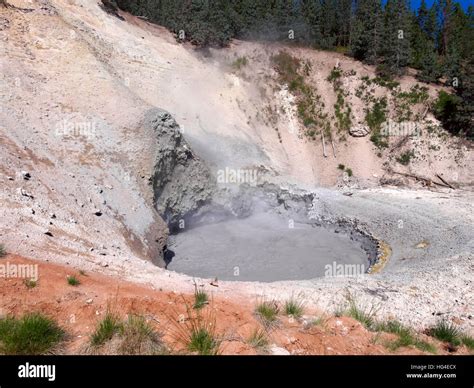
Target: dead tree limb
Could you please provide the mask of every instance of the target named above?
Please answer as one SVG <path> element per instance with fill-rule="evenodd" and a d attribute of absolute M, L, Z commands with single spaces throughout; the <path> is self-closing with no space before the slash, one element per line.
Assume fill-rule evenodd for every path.
<path fill-rule="evenodd" d="M 452 189 L 456 189 L 444 179 L 438 174 L 435 174 L 438 179 L 446 185 Z"/>
<path fill-rule="evenodd" d="M 323 131 L 321 131 L 322 138 L 323 154 L 324 157 L 327 157 L 325 144 L 324 135 Z"/>
<path fill-rule="evenodd" d="M 425 182 L 428 186 L 435 185 L 443 187 L 451 188 L 453 187 L 447 184 L 436 182 L 428 178 L 413 174 L 404 173 L 395 171 L 390 171 L 394 174 L 395 174 L 407 177 L 413 178 L 420 181 Z"/>
<path fill-rule="evenodd" d="M 331 138 L 331 143 L 333 152 L 334 158 L 336 158 L 336 154 L 334 142 Z"/>

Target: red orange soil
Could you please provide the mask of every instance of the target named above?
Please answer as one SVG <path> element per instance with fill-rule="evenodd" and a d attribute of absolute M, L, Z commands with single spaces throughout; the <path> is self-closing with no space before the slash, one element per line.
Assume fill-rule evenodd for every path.
<path fill-rule="evenodd" d="M 163 340 L 172 353 L 181 352 L 183 347 L 174 334 L 182 323 L 178 322 L 181 314 L 186 315 L 186 304 L 191 305 L 194 296 L 161 291 L 153 288 L 94 273 L 82 273 L 71 267 L 31 260 L 13 254 L 1 259 L 0 264 L 38 264 L 39 280 L 35 288 L 28 288 L 22 278 L 0 278 L 0 315 L 20 315 L 26 312 L 39 311 L 53 318 L 68 332 L 68 338 L 64 346 L 64 353 L 75 354 L 82 352 L 98 322 L 104 315 L 108 307 L 124 317 L 132 313 L 144 316 L 157 331 L 163 335 Z M 370 354 L 392 354 L 383 344 L 393 335 L 369 332 L 359 322 L 347 317 L 323 317 L 322 322 L 309 328 L 299 321 L 293 321 L 282 314 L 278 327 L 269 332 L 269 344 L 285 349 L 291 354 L 353 354 L 357 355 Z M 216 321 L 217 333 L 223 337 L 222 354 L 258 354 L 256 350 L 246 342 L 254 329 L 261 327 L 253 312 L 256 301 L 218 298 L 212 298 L 212 302 L 205 309 L 211 312 Z M 399 348 L 395 354 L 422 354 L 419 350 L 409 348 Z M 323 316 L 317 311 L 307 311 L 305 317 L 308 321 Z M 69 275 L 75 275 L 80 281 L 80 286 L 70 286 L 67 281 Z M 445 352 L 440 344 L 435 344 L 440 354 Z M 212 287 L 206 284 L 208 294 L 212 295 Z"/>

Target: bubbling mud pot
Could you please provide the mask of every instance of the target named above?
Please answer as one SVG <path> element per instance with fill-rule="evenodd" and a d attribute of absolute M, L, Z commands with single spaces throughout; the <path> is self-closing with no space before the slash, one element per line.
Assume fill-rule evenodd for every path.
<path fill-rule="evenodd" d="M 171 270 L 200 278 L 214 278 L 231 281 L 256 281 L 265 282 L 310 279 L 326 276 L 355 276 L 366 273 L 376 256 L 376 247 L 374 242 L 348 226 L 301 223 L 270 213 L 253 214 L 247 218 L 233 219 L 199 226 L 170 237 L 169 246 L 176 255 L 167 267 Z"/>

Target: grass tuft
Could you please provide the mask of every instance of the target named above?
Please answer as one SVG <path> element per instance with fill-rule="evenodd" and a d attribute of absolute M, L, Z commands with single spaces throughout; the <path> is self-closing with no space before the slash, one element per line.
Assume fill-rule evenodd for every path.
<path fill-rule="evenodd" d="M 293 296 L 290 300 L 286 301 L 285 306 L 285 313 L 286 315 L 291 316 L 296 319 L 300 318 L 303 315 L 304 311 L 304 303 L 301 301 L 296 300 Z"/>
<path fill-rule="evenodd" d="M 202 309 L 205 305 L 209 304 L 209 298 L 206 292 L 202 289 L 198 290 L 197 286 L 195 285 L 194 299 L 194 303 L 193 308 L 197 310 Z"/>
<path fill-rule="evenodd" d="M 435 326 L 431 327 L 428 331 L 429 335 L 443 342 L 449 343 L 453 346 L 458 346 L 462 344 L 461 337 L 462 334 L 458 328 L 452 323 L 444 319 L 438 321 Z"/>
<path fill-rule="evenodd" d="M 153 328 L 146 320 L 143 316 L 135 315 L 129 315 L 127 320 L 124 324 L 120 325 L 119 332 L 121 342 L 118 349 L 120 354 L 129 355 L 157 354 L 162 353 L 163 347 L 160 337 L 154 330 Z"/>
<path fill-rule="evenodd" d="M 383 323 L 379 323 L 374 326 L 374 330 L 379 331 L 395 334 L 398 336 L 398 339 L 389 343 L 387 346 L 392 351 L 397 349 L 401 347 L 406 347 L 413 346 L 422 351 L 432 353 L 436 353 L 436 348 L 431 344 L 425 341 L 419 340 L 413 333 L 410 329 L 404 326 L 398 321 L 394 320 L 391 320 Z"/>
<path fill-rule="evenodd" d="M 73 275 L 71 275 L 67 277 L 67 281 L 69 285 L 73 286 L 77 286 L 81 284 L 80 283 L 79 279 L 77 279 L 77 277 Z"/>
<path fill-rule="evenodd" d="M 39 313 L 29 313 L 20 318 L 8 317 L 0 320 L 0 352 L 5 354 L 14 355 L 36 355 L 50 353 L 59 343 L 64 337 L 64 331 L 59 327 L 55 321 Z"/>
<path fill-rule="evenodd" d="M 360 322 L 363 326 L 369 330 L 373 330 L 375 323 L 374 317 L 375 315 L 375 310 L 372 306 L 370 309 L 363 309 L 358 306 L 353 298 L 349 296 L 349 308 L 346 313 L 347 316 L 351 317 Z"/>
<path fill-rule="evenodd" d="M 465 345 L 468 349 L 473 350 L 474 350 L 474 339 L 473 337 L 466 334 L 462 334 L 460 338 L 463 345 Z"/>
<path fill-rule="evenodd" d="M 258 303 L 255 309 L 255 312 L 257 316 L 267 328 L 277 323 L 278 319 L 279 309 L 278 303 L 274 300 L 270 301 L 265 301 L 265 300 L 259 303 Z"/>
<path fill-rule="evenodd" d="M 247 341 L 247 343 L 257 350 L 259 350 L 263 352 L 266 352 L 269 342 L 267 332 L 263 329 L 259 328 L 255 328 L 257 329 L 254 329 Z"/>
<path fill-rule="evenodd" d="M 105 316 L 99 323 L 95 331 L 91 337 L 91 344 L 94 348 L 102 345 L 111 340 L 113 336 L 121 330 L 122 325 L 118 316 L 114 314 L 109 311 L 108 310 Z"/>
<path fill-rule="evenodd" d="M 216 319 L 212 308 L 203 310 L 199 309 L 193 309 L 185 300 L 186 312 L 186 316 L 180 314 L 180 318 L 177 322 L 173 319 L 174 325 L 173 336 L 177 342 L 181 344 L 186 350 L 201 355 L 218 355 L 221 350 L 222 337 L 217 334 Z"/>

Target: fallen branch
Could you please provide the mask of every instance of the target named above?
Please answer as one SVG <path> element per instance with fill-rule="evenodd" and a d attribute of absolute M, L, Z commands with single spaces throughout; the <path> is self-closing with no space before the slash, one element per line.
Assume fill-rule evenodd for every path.
<path fill-rule="evenodd" d="M 336 155 L 334 142 L 331 138 L 331 141 L 333 152 L 334 157 L 336 158 Z"/>
<path fill-rule="evenodd" d="M 322 138 L 323 154 L 324 157 L 327 157 L 325 144 L 324 135 L 323 131 L 321 131 Z"/>
<path fill-rule="evenodd" d="M 440 180 L 446 185 L 452 189 L 456 189 L 444 179 L 438 174 L 435 174 L 438 179 Z"/>
<path fill-rule="evenodd" d="M 452 186 L 443 183 L 439 183 L 432 180 L 428 178 L 413 174 L 404 173 L 395 171 L 391 171 L 391 173 L 407 177 L 413 178 L 417 180 L 425 182 L 428 186 L 435 185 L 443 187 L 452 188 Z"/>

